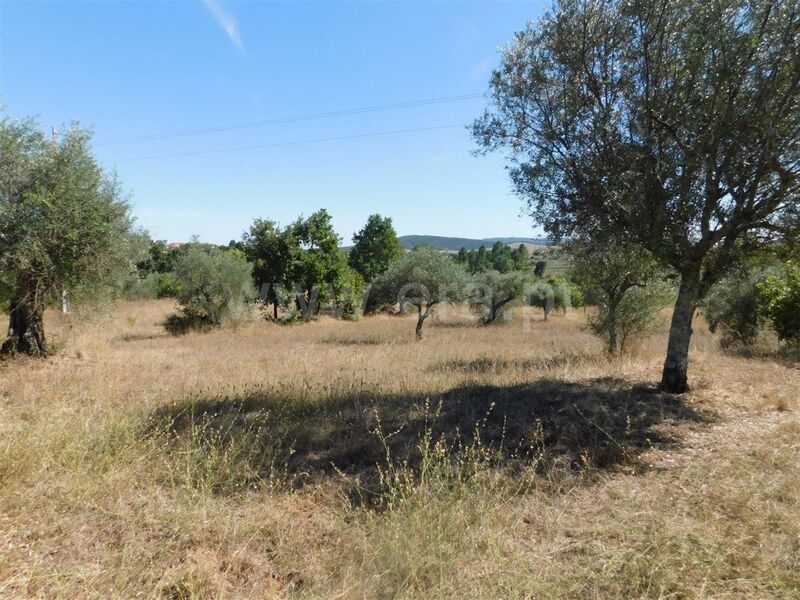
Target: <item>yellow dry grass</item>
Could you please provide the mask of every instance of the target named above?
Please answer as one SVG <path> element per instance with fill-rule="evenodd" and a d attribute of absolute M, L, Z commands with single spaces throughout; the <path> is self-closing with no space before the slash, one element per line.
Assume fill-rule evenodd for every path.
<path fill-rule="evenodd" d="M 796 363 L 766 354 L 754 359 L 722 354 L 700 325 L 692 346 L 693 393 L 677 399 L 654 392 L 666 343 L 663 331 L 644 342 L 629 357 L 606 359 L 579 311 L 523 326 L 522 321 L 483 329 L 453 312 L 428 327 L 423 343 L 413 342 L 413 318 L 374 316 L 353 324 L 325 319 L 302 326 L 278 326 L 264 322 L 202 334 L 168 337 L 158 325 L 173 306 L 162 301 L 120 304 L 111 316 L 90 320 L 47 315 L 57 354 L 48 360 L 17 359 L 0 365 L 0 597 L 111 598 L 580 598 L 795 598 L 800 596 L 800 427 L 797 417 L 800 377 Z"/>

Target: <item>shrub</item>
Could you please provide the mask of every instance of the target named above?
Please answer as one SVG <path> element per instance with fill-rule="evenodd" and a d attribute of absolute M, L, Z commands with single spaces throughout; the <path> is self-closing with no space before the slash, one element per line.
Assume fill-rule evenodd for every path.
<path fill-rule="evenodd" d="M 721 331 L 720 345 L 724 348 L 739 346 L 751 346 L 757 338 L 764 318 L 760 311 L 760 303 L 761 293 L 758 286 L 767 279 L 768 273 L 765 269 L 753 269 L 735 273 L 726 277 L 712 287 L 702 306 L 703 311 L 712 332 Z"/>
<path fill-rule="evenodd" d="M 245 305 L 255 297 L 251 274 L 251 266 L 240 257 L 213 247 L 192 247 L 175 262 L 175 279 L 180 288 L 177 297 L 181 314 L 170 316 L 164 324 L 166 329 L 174 333 L 180 333 L 190 329 L 219 326 L 224 319 L 235 320 L 240 319 Z"/>
<path fill-rule="evenodd" d="M 770 321 L 780 340 L 788 342 L 791 346 L 800 346 L 800 263 L 790 262 L 785 264 L 780 274 L 768 276 L 765 281 L 756 285 L 762 297 L 761 308 L 761 314 Z"/>
<path fill-rule="evenodd" d="M 154 272 L 148 274 L 142 278 L 134 276 L 123 284 L 122 297 L 128 300 L 140 300 L 173 297 L 177 297 L 180 290 L 180 286 L 173 273 L 160 273 Z"/>
<path fill-rule="evenodd" d="M 674 292 L 671 285 L 659 279 L 655 279 L 643 285 L 628 289 L 619 301 L 613 311 L 608 302 L 604 301 L 597 305 L 598 312 L 590 321 L 590 327 L 595 334 L 609 341 L 613 334 L 620 353 L 630 348 L 630 342 L 649 334 L 663 321 L 658 312 L 674 299 Z"/>
<path fill-rule="evenodd" d="M 362 303 L 365 286 L 364 280 L 357 270 L 349 267 L 345 267 L 339 279 L 334 284 L 335 305 L 336 303 L 335 313 L 342 318 L 349 320 L 355 321 L 359 320 L 362 315 Z"/>
<path fill-rule="evenodd" d="M 648 334 L 658 323 L 658 311 L 670 301 L 673 293 L 671 286 L 664 281 L 663 269 L 647 251 L 632 243 L 609 239 L 575 240 L 569 248 L 573 258 L 572 277 L 580 286 L 584 299 L 596 305 L 597 313 L 590 321 L 591 330 L 606 342 L 606 349 L 611 354 L 624 351 L 627 343 L 635 337 Z"/>

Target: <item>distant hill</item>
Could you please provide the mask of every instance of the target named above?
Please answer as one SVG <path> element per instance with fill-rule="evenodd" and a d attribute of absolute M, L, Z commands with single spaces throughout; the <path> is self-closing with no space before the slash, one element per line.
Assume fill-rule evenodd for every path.
<path fill-rule="evenodd" d="M 527 245 L 540 246 L 552 245 L 546 238 L 504 237 L 478 239 L 425 235 L 405 235 L 398 238 L 404 248 L 411 249 L 422 243 L 426 243 L 431 245 L 440 250 L 457 251 L 464 246 L 467 250 L 473 249 L 477 249 L 482 245 L 488 248 L 497 241 L 510 245 L 522 243 Z"/>

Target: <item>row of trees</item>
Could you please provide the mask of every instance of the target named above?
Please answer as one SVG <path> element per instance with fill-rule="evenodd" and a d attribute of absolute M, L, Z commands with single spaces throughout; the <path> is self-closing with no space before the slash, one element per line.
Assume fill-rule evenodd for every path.
<path fill-rule="evenodd" d="M 521 244 L 514 250 L 506 244 L 498 241 L 494 243 L 489 252 L 483 244 L 477 250 L 468 250 L 462 246 L 457 255 L 457 261 L 471 273 L 475 273 L 492 270 L 502 273 L 513 271 L 526 271 L 530 269 L 530 254 L 526 246 Z"/>
<path fill-rule="evenodd" d="M 272 306 L 273 318 L 277 320 L 279 307 L 286 304 L 291 297 L 305 319 L 312 317 L 323 303 L 332 302 L 339 306 L 344 316 L 352 318 L 357 316 L 360 309 L 360 299 L 366 284 L 385 271 L 391 263 L 400 257 L 402 250 L 390 219 L 375 215 L 370 216 L 364 228 L 354 236 L 355 244 L 349 254 L 341 249 L 341 239 L 334 231 L 329 213 L 322 209 L 305 218 L 301 218 L 283 228 L 271 220 L 257 219 L 243 238 L 242 247 L 247 260 L 252 263 L 255 284 L 262 292 L 262 299 Z"/>

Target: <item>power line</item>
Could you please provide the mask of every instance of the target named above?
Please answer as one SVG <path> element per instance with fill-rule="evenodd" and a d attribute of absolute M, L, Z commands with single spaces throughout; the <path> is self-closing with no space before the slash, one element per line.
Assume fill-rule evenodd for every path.
<path fill-rule="evenodd" d="M 483 93 L 475 93 L 466 95 L 443 97 L 356 108 L 327 112 L 314 113 L 266 120 L 245 122 L 204 128 L 191 129 L 151 134 L 128 138 L 121 138 L 102 141 L 95 143 L 96 146 L 114 145 L 189 136 L 234 130 L 321 119 L 383 111 L 454 102 L 475 99 L 483 97 Z"/>
<path fill-rule="evenodd" d="M 417 128 L 395 130 L 352 135 L 273 143 L 194 151 L 124 158 L 108 162 L 124 162 L 192 156 L 246 150 L 260 149 L 277 147 L 357 139 L 409 133 L 450 129 L 466 127 L 462 124 L 447 125 Z"/>

